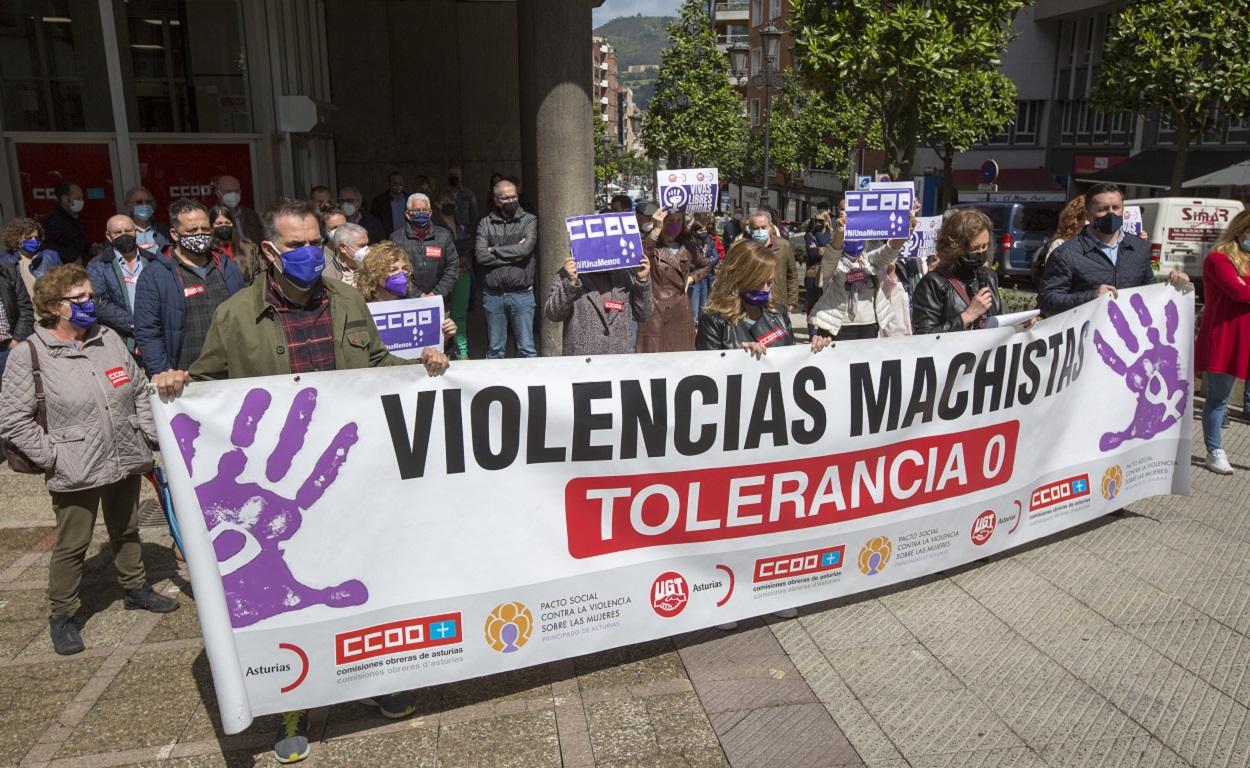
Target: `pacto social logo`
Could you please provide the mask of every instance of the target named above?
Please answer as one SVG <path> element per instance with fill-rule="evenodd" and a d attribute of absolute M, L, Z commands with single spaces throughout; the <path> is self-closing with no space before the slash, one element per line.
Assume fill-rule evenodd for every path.
<path fill-rule="evenodd" d="M 976 517 L 973 523 L 970 534 L 973 545 L 982 546 L 991 539 L 997 523 L 996 514 L 993 510 L 986 510 Z"/>
<path fill-rule="evenodd" d="M 1032 493 L 1030 499 L 1030 511 L 1034 511 L 1048 507 L 1067 501 L 1088 496 L 1090 492 L 1088 475 L 1082 474 L 1046 484 L 1035 489 Z"/>
<path fill-rule="evenodd" d="M 681 613 L 687 605 L 689 598 L 689 592 L 688 585 L 684 577 L 678 572 L 672 571 L 661 574 L 654 582 L 651 589 L 651 604 L 656 613 L 664 618 L 672 618 Z"/>
<path fill-rule="evenodd" d="M 1103 475 L 1101 483 L 1101 491 L 1104 498 L 1109 501 L 1115 498 L 1123 487 L 1124 479 L 1121 467 L 1117 464 L 1107 468 Z"/>
<path fill-rule="evenodd" d="M 1176 343 L 1179 315 L 1176 302 L 1169 300 L 1164 308 L 1164 330 L 1166 342 L 1141 294 L 1133 294 L 1129 300 L 1139 323 L 1143 328 L 1145 340 L 1138 337 L 1117 302 L 1108 303 L 1108 318 L 1123 348 L 1137 359 L 1130 363 L 1127 355 L 1122 357 L 1099 330 L 1094 333 L 1095 346 L 1103 362 L 1124 380 L 1125 386 L 1138 397 L 1132 421 L 1122 430 L 1103 433 L 1098 444 L 1102 452 L 1110 451 L 1131 440 L 1151 438 L 1179 423 L 1187 407 L 1189 385 Z"/>
<path fill-rule="evenodd" d="M 878 536 L 865 543 L 859 552 L 858 563 L 860 571 L 866 575 L 874 575 L 883 571 L 888 563 L 892 552 L 892 541 L 886 536 Z"/>
<path fill-rule="evenodd" d="M 516 601 L 497 605 L 487 618 L 484 629 L 486 642 L 493 650 L 503 653 L 511 653 L 517 651 L 527 643 L 531 636 L 533 624 L 532 614 L 524 604 Z"/>

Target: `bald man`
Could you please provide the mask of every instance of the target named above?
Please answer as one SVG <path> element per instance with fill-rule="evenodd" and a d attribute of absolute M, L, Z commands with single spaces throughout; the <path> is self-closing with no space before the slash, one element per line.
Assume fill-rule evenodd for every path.
<path fill-rule="evenodd" d="M 231 175 L 221 175 L 214 181 L 214 190 L 219 203 L 229 210 L 231 219 L 237 231 L 242 233 L 244 239 L 249 240 L 254 243 L 260 243 L 265 239 L 261 219 L 255 210 L 242 206 L 241 185 L 238 179 Z"/>
<path fill-rule="evenodd" d="M 93 286 L 94 300 L 99 321 L 122 336 L 131 352 L 135 354 L 133 309 L 138 278 L 149 260 L 148 251 L 138 246 L 135 221 L 128 215 L 120 214 L 110 217 L 106 224 L 105 237 L 108 247 L 89 263 L 87 270 Z"/>

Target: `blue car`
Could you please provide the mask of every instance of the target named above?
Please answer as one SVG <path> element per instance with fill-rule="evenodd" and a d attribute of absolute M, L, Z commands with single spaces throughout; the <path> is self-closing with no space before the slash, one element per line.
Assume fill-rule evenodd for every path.
<path fill-rule="evenodd" d="M 992 242 L 995 264 L 1000 280 L 1031 284 L 1033 279 L 1032 264 L 1034 253 L 1048 241 L 1056 228 L 1059 216 L 1064 206 L 1064 202 L 977 202 L 957 204 L 951 208 L 976 208 L 985 213 L 993 224 Z"/>

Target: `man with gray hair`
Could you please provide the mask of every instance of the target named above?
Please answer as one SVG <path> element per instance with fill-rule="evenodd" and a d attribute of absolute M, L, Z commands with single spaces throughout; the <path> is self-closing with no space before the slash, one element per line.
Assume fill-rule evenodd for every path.
<path fill-rule="evenodd" d="M 799 291 L 798 269 L 795 263 L 791 246 L 781 235 L 779 230 L 773 226 L 772 215 L 766 210 L 761 209 L 754 212 L 749 219 L 748 234 L 751 239 L 767 248 L 776 256 L 778 264 L 774 279 L 774 291 L 780 304 L 790 311 L 794 311 L 798 305 Z"/>
<path fill-rule="evenodd" d="M 323 276 L 333 278 L 355 287 L 356 283 L 356 271 L 368 253 L 369 239 L 367 230 L 361 225 L 348 222 L 336 227 L 328 249 L 330 258 L 326 262 Z"/>
<path fill-rule="evenodd" d="M 432 219 L 432 208 L 430 198 L 425 193 L 414 193 L 408 196 L 405 214 L 405 225 L 393 232 L 390 239 L 406 252 L 412 268 L 412 296 L 426 296 L 439 295 L 447 302 L 454 288 L 459 272 L 459 259 L 451 232 L 444 227 L 435 226 Z"/>
<path fill-rule="evenodd" d="M 353 186 L 344 186 L 339 190 L 338 197 L 339 208 L 343 211 L 349 223 L 357 224 L 365 228 L 368 234 L 369 243 L 376 243 L 386 239 L 386 233 L 383 224 L 364 207 L 362 194 L 359 189 Z"/>

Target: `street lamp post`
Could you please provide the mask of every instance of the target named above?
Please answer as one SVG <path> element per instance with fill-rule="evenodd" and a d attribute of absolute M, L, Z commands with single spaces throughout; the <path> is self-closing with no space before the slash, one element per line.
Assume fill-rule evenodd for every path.
<path fill-rule="evenodd" d="M 744 83 L 755 89 L 763 88 L 765 92 L 764 115 L 764 151 L 763 184 L 761 192 L 762 201 L 766 204 L 771 204 L 770 195 L 771 159 L 770 155 L 771 133 L 771 95 L 773 88 L 783 87 L 786 79 L 777 69 L 782 31 L 771 22 L 759 32 L 763 43 L 764 61 L 763 71 L 758 75 L 746 79 L 747 69 L 746 61 L 749 50 L 748 46 L 742 43 L 736 43 L 728 48 L 730 75 L 736 84 Z"/>

